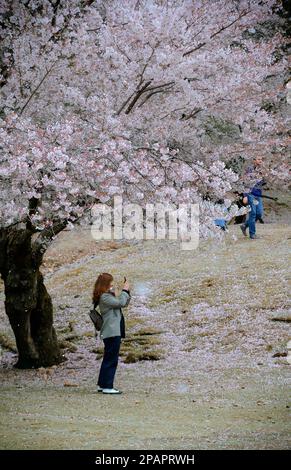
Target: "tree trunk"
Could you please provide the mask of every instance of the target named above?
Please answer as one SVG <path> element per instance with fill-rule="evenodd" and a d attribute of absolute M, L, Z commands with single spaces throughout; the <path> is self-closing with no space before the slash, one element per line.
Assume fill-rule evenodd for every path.
<path fill-rule="evenodd" d="M 1 255 L 0 266 L 1 274 L 5 287 L 5 309 L 15 336 L 19 356 L 15 367 L 22 368 L 32 368 L 49 366 L 60 363 L 62 359 L 55 331 L 53 327 L 53 309 L 52 302 L 43 282 L 43 277 L 39 269 L 39 261 L 36 261 L 32 248 L 32 234 L 28 229 L 1 231 L 0 244 L 0 251 Z"/>

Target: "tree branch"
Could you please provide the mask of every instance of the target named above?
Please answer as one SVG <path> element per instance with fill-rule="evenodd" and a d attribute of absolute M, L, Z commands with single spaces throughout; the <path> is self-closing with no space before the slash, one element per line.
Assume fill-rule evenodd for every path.
<path fill-rule="evenodd" d="M 144 74 L 146 69 L 149 64 L 154 53 L 156 49 L 159 46 L 160 42 L 159 40 L 156 45 L 152 49 L 152 51 L 144 66 L 140 75 L 140 80 L 138 85 L 138 89 L 140 87 L 144 80 Z"/>
<path fill-rule="evenodd" d="M 182 120 L 186 121 L 189 120 L 191 118 L 195 117 L 198 113 L 202 111 L 202 108 L 197 108 L 195 109 L 188 115 L 183 114 L 181 118 L 179 119 Z"/>
<path fill-rule="evenodd" d="M 63 220 L 56 220 L 53 225 L 42 230 L 38 236 L 32 244 L 32 254 L 36 265 L 38 266 L 41 264 L 43 256 L 54 236 L 55 236 L 59 233 L 66 227 L 68 223 L 67 219 Z"/>
<path fill-rule="evenodd" d="M 146 90 L 148 86 L 149 86 L 152 81 L 153 80 L 150 80 L 145 83 L 145 84 L 136 94 L 136 95 L 132 101 L 129 105 L 126 111 L 125 110 L 125 114 L 129 114 L 132 109 L 139 98 Z"/>
<path fill-rule="evenodd" d="M 251 10 L 246 10 L 248 11 L 243 11 L 237 18 L 228 24 L 224 26 L 218 30 L 210 36 L 210 39 L 214 38 L 215 36 L 219 34 L 223 31 L 230 27 L 238 21 L 249 13 L 250 13 Z M 198 50 L 207 44 L 206 42 L 201 42 L 203 43 L 200 43 L 194 48 L 184 53 L 183 56 L 184 57 L 191 54 L 196 51 Z"/>
<path fill-rule="evenodd" d="M 142 102 L 140 103 L 138 107 L 140 107 L 145 104 L 145 102 L 149 99 L 154 95 L 158 93 L 167 93 L 167 92 L 169 93 L 171 88 L 172 88 L 173 84 L 172 86 L 164 90 L 163 89 L 161 90 L 156 90 L 146 96 Z"/>
<path fill-rule="evenodd" d="M 136 91 L 134 91 L 127 99 L 122 105 L 119 109 L 116 114 L 118 116 L 126 106 L 133 96 L 135 95 Z"/>
<path fill-rule="evenodd" d="M 52 69 L 59 59 L 57 59 L 51 66 L 47 71 L 39 83 L 30 96 L 24 105 L 21 109 L 20 113 L 19 114 L 21 115 L 29 103 L 40 87 L 51 71 Z"/>
<path fill-rule="evenodd" d="M 135 104 L 143 93 L 146 93 L 150 91 L 157 90 L 161 88 L 169 87 L 174 85 L 175 82 L 174 81 L 170 82 L 160 85 L 149 87 L 149 85 L 152 81 L 153 80 L 149 80 L 144 86 L 136 95 L 134 99 L 131 103 L 128 108 L 125 112 L 125 114 L 129 114 Z M 155 93 L 151 93 L 149 97 L 153 95 Z M 146 98 L 142 104 L 144 104 L 144 102 L 149 98 Z M 165 90 L 158 90 L 161 91 L 167 91 Z"/>

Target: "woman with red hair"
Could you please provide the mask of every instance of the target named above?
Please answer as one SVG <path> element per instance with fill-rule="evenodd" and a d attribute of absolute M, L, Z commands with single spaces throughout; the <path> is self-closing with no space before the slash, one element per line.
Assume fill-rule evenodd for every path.
<path fill-rule="evenodd" d="M 104 343 L 104 353 L 98 379 L 98 391 L 107 394 L 121 394 L 121 391 L 113 387 L 115 373 L 117 368 L 121 339 L 125 337 L 125 326 L 124 317 L 122 312 L 122 308 L 128 306 L 131 297 L 128 283 L 125 279 L 123 288 L 119 296 L 115 295 L 113 276 L 108 273 L 101 273 L 98 277 L 95 283 L 92 299 L 95 307 L 99 304 L 99 310 L 103 319 L 103 323 L 100 332 L 100 337 Z"/>

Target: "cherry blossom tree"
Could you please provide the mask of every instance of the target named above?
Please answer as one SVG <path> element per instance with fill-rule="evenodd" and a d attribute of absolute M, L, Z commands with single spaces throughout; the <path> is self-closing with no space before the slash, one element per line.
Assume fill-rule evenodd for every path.
<path fill-rule="evenodd" d="M 1 152 L 0 181 L 2 198 L 0 217 L 0 267 L 5 286 L 5 308 L 15 335 L 19 354 L 18 367 L 34 367 L 51 365 L 59 362 L 61 358 L 53 323 L 52 303 L 44 285 L 40 269 L 45 251 L 53 239 L 66 227 L 89 220 L 91 207 L 97 202 L 109 203 L 114 195 L 121 194 L 126 200 L 144 205 L 148 202 L 166 202 L 176 204 L 191 202 L 200 204 L 201 236 L 208 236 L 218 232 L 213 223 L 213 218 L 225 210 L 236 212 L 228 196 L 238 176 L 225 164 L 242 153 L 247 161 L 258 150 L 269 157 L 266 164 L 275 181 L 286 179 L 285 160 L 287 141 L 284 134 L 284 113 L 271 114 L 263 107 L 264 101 L 276 102 L 285 95 L 286 58 L 282 51 L 284 43 L 284 20 L 280 15 L 280 2 L 270 0 L 262 2 L 243 1 L 157 1 L 24 0 L 15 2 L 4 0 L 0 6 L 2 44 L 0 81 L 2 88 L 0 115 L 0 140 Z M 271 24 L 271 34 L 263 41 L 255 39 L 256 27 L 266 23 Z M 276 86 L 270 90 L 265 83 L 269 76 L 277 78 Z M 276 171 L 271 160 L 276 153 L 280 155 Z"/>
<path fill-rule="evenodd" d="M 7 10 L 5 25 L 10 29 L 4 40 L 3 57 L 5 69 L 3 110 L 31 116 L 42 124 L 73 115 L 83 124 L 84 142 L 90 135 L 97 143 L 121 135 L 142 146 L 147 142 L 160 142 L 188 150 L 192 158 L 227 158 L 228 154 L 243 151 L 246 157 L 251 156 L 259 140 L 263 152 L 272 145 L 284 146 L 281 133 L 285 125 L 281 116 L 267 113 L 265 101 L 278 102 L 284 94 L 287 60 L 282 51 L 287 39 L 283 39 L 284 20 L 275 13 L 281 2 L 271 0 L 260 2 L 243 0 L 237 1 L 166 1 L 48 2 L 16 2 L 13 11 Z M 211 117 L 217 126 L 224 127 L 230 122 L 237 126 L 229 129 L 234 138 L 211 145 Z M 268 24 L 268 35 L 262 40 L 256 39 L 263 24 Z M 267 80 L 278 76 L 278 84 L 270 87 Z"/>

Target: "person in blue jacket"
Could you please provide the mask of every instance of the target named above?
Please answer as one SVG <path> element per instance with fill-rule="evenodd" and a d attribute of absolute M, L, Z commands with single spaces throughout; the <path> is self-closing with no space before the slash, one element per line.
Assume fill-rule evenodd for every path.
<path fill-rule="evenodd" d="M 251 239 L 258 238 L 256 234 L 256 222 L 264 223 L 263 216 L 262 188 L 267 182 L 261 174 L 262 157 L 255 157 L 253 161 L 253 165 L 247 168 L 246 173 L 246 180 L 249 184 L 249 190 L 244 193 L 243 203 L 250 206 L 250 211 L 247 218 L 246 222 L 240 226 L 242 231 L 245 236 L 247 236 L 247 229 L 249 229 L 249 234 Z"/>

